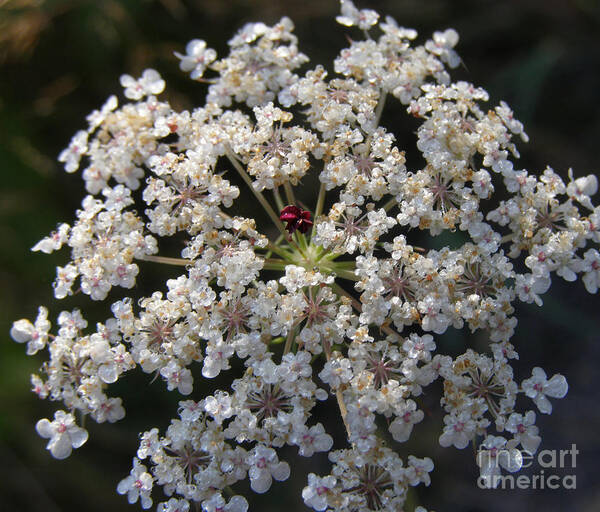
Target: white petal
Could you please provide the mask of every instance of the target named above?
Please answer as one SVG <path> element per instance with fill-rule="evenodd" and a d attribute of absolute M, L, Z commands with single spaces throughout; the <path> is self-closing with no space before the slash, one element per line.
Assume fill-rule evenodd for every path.
<path fill-rule="evenodd" d="M 248 502 L 244 497 L 240 496 L 233 496 L 228 504 L 228 508 L 229 512 L 246 512 L 248 509 Z"/>
<path fill-rule="evenodd" d="M 98 370 L 98 375 L 103 382 L 108 383 L 113 383 L 117 381 L 118 377 L 118 373 L 117 368 L 115 364 L 106 364 L 100 366 Z"/>
<path fill-rule="evenodd" d="M 266 492 L 271 486 L 272 480 L 271 476 L 267 472 L 263 472 L 260 477 L 261 478 L 251 479 L 251 487 L 254 492 L 262 494 Z"/>
<path fill-rule="evenodd" d="M 69 434 L 73 448 L 78 448 L 82 446 L 88 439 L 88 433 L 85 429 L 78 427 L 70 429 Z"/>
<path fill-rule="evenodd" d="M 547 376 L 545 372 L 542 368 L 538 367 L 534 367 L 532 370 L 532 376 L 537 379 L 546 380 Z"/>
<path fill-rule="evenodd" d="M 70 438 L 68 435 L 62 434 L 54 438 L 49 442 L 47 447 L 55 458 L 60 459 L 65 459 L 70 455 L 72 451 L 72 447 Z"/>
<path fill-rule="evenodd" d="M 568 385 L 564 375 L 557 374 L 552 377 L 544 387 L 544 393 L 551 397 L 558 398 L 563 398 L 567 393 L 568 389 Z"/>
<path fill-rule="evenodd" d="M 132 76 L 125 74 L 120 77 L 120 83 L 122 87 L 128 87 L 135 86 L 136 82 L 134 78 Z"/>
<path fill-rule="evenodd" d="M 392 435 L 393 439 L 398 442 L 404 442 L 408 440 L 413 428 L 413 424 L 405 422 L 402 418 L 397 418 L 389 425 L 389 431 Z"/>
<path fill-rule="evenodd" d="M 283 461 L 276 465 L 271 467 L 271 471 L 273 478 L 279 481 L 283 481 L 290 477 L 290 465 L 286 462 Z"/>
<path fill-rule="evenodd" d="M 45 418 L 40 420 L 36 424 L 36 430 L 39 435 L 43 438 L 49 438 L 53 437 L 55 433 L 51 423 L 48 419 Z"/>
<path fill-rule="evenodd" d="M 140 498 L 141 504 L 143 509 L 147 509 L 151 507 L 152 505 L 152 500 L 149 496 L 143 495 L 141 495 Z"/>
<path fill-rule="evenodd" d="M 512 449 L 508 450 L 504 450 L 502 451 L 498 461 L 503 468 L 510 472 L 515 472 L 519 470 L 522 466 L 523 461 L 521 452 L 517 449 Z"/>
<path fill-rule="evenodd" d="M 10 331 L 10 335 L 15 342 L 22 343 L 27 342 L 31 340 L 34 327 L 29 320 L 23 319 L 13 322 L 13 325 Z"/>
<path fill-rule="evenodd" d="M 120 481 L 117 487 L 117 492 L 122 495 L 123 494 L 127 493 L 131 486 L 132 477 L 130 476 L 129 476 L 124 479 Z"/>
<path fill-rule="evenodd" d="M 521 438 L 521 443 L 524 449 L 531 454 L 536 453 L 540 443 L 541 443 L 541 436 L 526 433 L 526 434 L 521 435 L 520 440 Z"/>
<path fill-rule="evenodd" d="M 545 414 L 550 414 L 552 411 L 552 406 L 549 400 L 547 399 L 545 395 L 541 394 L 539 394 L 537 398 L 534 401 L 540 411 L 541 412 Z"/>

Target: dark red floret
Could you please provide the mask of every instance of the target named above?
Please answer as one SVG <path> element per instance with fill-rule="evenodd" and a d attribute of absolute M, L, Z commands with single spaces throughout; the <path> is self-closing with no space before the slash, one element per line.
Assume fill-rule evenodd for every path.
<path fill-rule="evenodd" d="M 297 206 L 289 205 L 284 208 L 280 213 L 279 219 L 287 223 L 286 229 L 290 234 L 297 230 L 305 234 L 313 224 L 311 220 L 311 215 L 309 211 L 303 210 Z"/>

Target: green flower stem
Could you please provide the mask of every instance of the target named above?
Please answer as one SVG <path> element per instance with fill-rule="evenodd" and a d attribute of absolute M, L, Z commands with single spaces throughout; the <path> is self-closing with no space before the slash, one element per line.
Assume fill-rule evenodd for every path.
<path fill-rule="evenodd" d="M 263 269 L 266 270 L 272 270 L 285 271 L 286 266 L 290 264 L 284 260 L 278 259 L 268 258 L 264 260 Z"/>
<path fill-rule="evenodd" d="M 296 205 L 296 201 L 294 193 L 292 188 L 289 182 L 287 181 L 283 184 L 286 197 L 287 200 L 289 205 Z"/>
<path fill-rule="evenodd" d="M 303 253 L 307 251 L 308 246 L 306 238 L 304 234 L 297 231 L 296 230 L 297 239 Z"/>
<path fill-rule="evenodd" d="M 279 191 L 279 187 L 274 187 L 273 192 L 277 206 L 280 211 L 284 209 L 284 204 Z"/>
<path fill-rule="evenodd" d="M 291 328 L 290 329 L 287 336 L 284 348 L 283 355 L 285 355 L 290 352 L 293 342 L 295 338 L 296 327 L 295 326 Z"/>
<path fill-rule="evenodd" d="M 397 202 L 395 198 L 392 198 L 383 205 L 383 209 L 387 212 L 392 208 L 397 205 Z"/>
<path fill-rule="evenodd" d="M 253 193 L 265 210 L 279 231 L 285 235 L 285 231 L 279 218 L 271 206 L 262 193 L 258 191 L 254 188 L 252 179 L 234 156 L 229 151 L 225 154 L 229 160 L 249 187 Z"/>
<path fill-rule="evenodd" d="M 293 253 L 291 253 L 270 242 L 269 242 L 268 246 L 267 246 L 269 250 L 278 255 L 286 261 L 288 262 L 292 262 L 294 261 L 294 257 Z"/>
<path fill-rule="evenodd" d="M 324 265 L 320 265 L 319 268 L 326 271 L 336 274 L 337 277 L 356 282 L 360 280 L 353 271 L 349 270 L 345 270 L 336 268 L 332 268 Z"/>
<path fill-rule="evenodd" d="M 326 193 L 326 187 L 324 183 L 321 183 L 320 186 L 315 209 L 314 216 L 315 221 L 322 213 L 324 205 Z"/>
<path fill-rule="evenodd" d="M 301 259 L 305 259 L 305 250 L 302 249 L 295 241 L 293 236 L 289 236 L 287 240 L 288 240 L 289 244 L 296 250 L 298 255 L 300 255 Z M 296 258 L 294 261 L 297 262 Z"/>
<path fill-rule="evenodd" d="M 353 261 L 336 261 L 334 262 L 335 268 L 339 268 L 349 270 L 355 270 L 356 266 L 355 262 Z M 330 259 L 328 258 L 322 258 L 325 259 Z"/>
<path fill-rule="evenodd" d="M 185 266 L 193 264 L 193 260 L 186 259 L 161 256 L 149 255 L 142 256 L 136 259 L 157 263 L 164 264 L 181 266 Z"/>
<path fill-rule="evenodd" d="M 316 222 L 319 216 L 322 214 L 326 195 L 326 191 L 325 184 L 321 182 L 320 186 L 315 209 L 313 221 L 314 223 L 312 228 L 310 237 L 311 241 L 315 237 L 316 233 Z M 327 165 L 325 161 L 324 166 Z"/>

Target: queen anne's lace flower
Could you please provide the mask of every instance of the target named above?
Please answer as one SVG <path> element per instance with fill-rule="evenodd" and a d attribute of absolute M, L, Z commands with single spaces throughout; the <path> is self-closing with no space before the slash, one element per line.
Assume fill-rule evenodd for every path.
<path fill-rule="evenodd" d="M 566 394 L 568 390 L 568 386 L 565 377 L 559 374 L 555 375 L 550 379 L 548 379 L 543 369 L 536 367 L 533 368 L 532 377 L 523 381 L 522 387 L 526 395 L 531 398 L 542 413 L 549 414 L 552 412 L 552 405 L 546 396 L 556 398 L 563 398 Z"/>
<path fill-rule="evenodd" d="M 186 49 L 186 56 L 175 51 L 175 56 L 181 60 L 180 65 L 180 70 L 187 72 L 191 72 L 190 77 L 195 80 L 201 78 L 207 66 L 211 64 L 215 60 L 217 55 L 215 50 L 206 47 L 206 42 L 198 39 L 194 39 L 187 44 Z"/>
<path fill-rule="evenodd" d="M 54 457 L 63 459 L 87 440 L 87 432 L 75 424 L 75 412 L 99 422 L 116 422 L 126 415 L 121 398 L 107 396 L 107 388 L 138 366 L 150 379 L 161 378 L 168 390 L 195 399 L 180 401 L 178 415 L 163 432 L 155 427 L 142 434 L 131 474 L 118 484 L 117 492 L 149 509 L 154 485 L 162 488 L 159 512 L 247 512 L 248 501 L 229 492 L 244 479 L 257 494 L 290 476 L 292 466 L 280 458 L 282 446 L 293 446 L 301 457 L 326 451 L 332 467 L 325 477 L 310 473 L 301 497 L 312 510 L 334 512 L 402 511 L 409 486 L 430 485 L 431 458 L 409 455 L 403 461 L 394 450 L 428 421 L 420 397 L 438 377 L 442 382 L 443 425 L 436 426 L 439 445 L 463 449 L 472 444 L 483 479 L 492 487 L 501 470 L 518 471 L 522 449 L 534 454 L 542 442 L 534 411 L 517 408 L 519 394 L 530 398 L 542 414 L 552 412 L 551 398 L 564 398 L 568 388 L 565 378 L 534 367 L 532 377 L 517 381 L 510 362 L 519 356 L 509 341 L 516 328 L 515 302 L 539 304 L 556 277 L 574 281 L 580 276 L 590 294 L 600 287 L 600 210 L 590 201 L 598 186 L 595 176 L 563 179 L 550 167 L 537 174 L 514 166 L 519 154 L 513 138 L 528 139 L 506 102 L 490 109 L 486 91 L 466 82 L 452 83 L 446 68 L 458 66 L 458 34 L 450 28 L 415 46 L 416 31 L 343 0 L 337 22 L 361 33 L 335 60 L 333 77 L 321 65 L 297 74 L 308 58 L 299 51 L 291 20 L 284 18 L 272 27 L 259 22 L 246 25 L 229 42 L 229 53 L 221 58 L 200 39 L 192 40 L 179 57 L 181 69 L 209 86 L 205 105 L 182 113 L 158 97 L 166 84 L 155 70 L 146 70 L 139 79 L 123 75 L 124 105 L 112 95 L 58 157 L 69 173 L 81 169 L 87 193 L 72 225 L 64 223 L 32 248 L 45 254 L 68 247 L 71 259 L 57 270 L 53 293 L 58 300 L 81 291 L 93 300 L 111 299 L 111 317 L 91 328 L 79 310 L 59 312 L 53 335 L 46 307 L 40 307 L 36 321 L 15 321 L 10 334 L 32 354 L 48 349 L 48 359 L 30 382 L 38 397 L 61 401 L 70 412 L 57 411 L 54 421 L 40 420 L 36 427 Z M 396 100 L 417 123 L 416 138 L 423 165 L 407 166 L 404 143 L 380 123 L 386 102 Z M 437 335 L 462 328 L 480 332 L 483 354 L 468 347 L 456 358 L 442 354 Z M 335 435 L 315 419 L 319 400 L 338 408 L 348 447 L 332 451 Z M 158 290 L 134 299 L 137 282 L 158 263 L 182 268 Z M 243 366 L 229 387 L 201 398 L 195 378 L 221 379 Z M 453 243 L 415 246 L 417 230 L 434 237 L 445 232 Z M 174 243 L 160 245 L 163 252 L 183 244 L 180 254 L 158 255 L 158 239 L 175 237 Z M 318 193 L 299 192 L 301 185 L 319 183 Z M 124 288 L 131 297 L 114 296 L 114 287 Z M 254 200 L 236 201 L 243 192 Z M 247 217 L 243 205 L 253 204 Z"/>
<path fill-rule="evenodd" d="M 118 494 L 127 494 L 127 500 L 131 505 L 139 500 L 143 509 L 148 509 L 152 504 L 152 500 L 150 494 L 153 484 L 153 479 L 151 475 L 146 472 L 146 467 L 140 463 L 138 459 L 134 457 L 133 466 L 130 475 L 121 481 L 117 487 Z"/>
<path fill-rule="evenodd" d="M 48 320 L 48 310 L 41 305 L 38 310 L 38 315 L 34 324 L 26 319 L 19 320 L 13 323 L 10 333 L 11 337 L 18 343 L 27 343 L 27 355 L 35 354 L 46 346 L 48 339 L 48 332 L 51 328 L 51 324 Z"/>
<path fill-rule="evenodd" d="M 510 472 L 515 472 L 519 470 L 523 463 L 521 452 L 515 448 L 517 441 L 515 440 L 508 441 L 504 438 L 499 436 L 488 436 L 482 443 L 482 447 L 477 455 L 477 462 L 480 467 L 480 477 L 482 482 L 488 487 L 494 488 L 497 487 L 502 468 Z"/>
<path fill-rule="evenodd" d="M 378 13 L 370 9 L 358 10 L 354 5 L 352 1 L 346 0 L 341 0 L 341 15 L 336 17 L 337 22 L 348 27 L 355 26 L 363 30 L 367 30 L 377 23 L 379 17 Z"/>
<path fill-rule="evenodd" d="M 36 426 L 36 430 L 41 437 L 50 439 L 47 445 L 47 449 L 51 452 L 54 457 L 58 459 L 66 459 L 71 453 L 73 448 L 79 448 L 88 440 L 88 434 L 86 430 L 76 425 L 73 415 L 60 410 L 55 413 L 54 421 L 51 422 L 47 419 L 42 419 L 37 422 Z"/>
<path fill-rule="evenodd" d="M 121 85 L 125 88 L 124 93 L 125 97 L 132 100 L 138 100 L 146 96 L 159 94 L 164 90 L 165 84 L 156 70 L 148 69 L 143 72 L 141 77 L 137 80 L 126 74 L 121 76 L 120 81 Z"/>

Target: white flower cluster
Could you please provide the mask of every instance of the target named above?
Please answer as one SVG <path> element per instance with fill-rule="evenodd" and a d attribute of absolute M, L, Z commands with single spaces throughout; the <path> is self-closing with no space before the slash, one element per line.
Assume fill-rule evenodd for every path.
<path fill-rule="evenodd" d="M 166 85 L 155 70 L 146 70 L 138 81 L 126 74 L 120 79 L 129 102 L 119 108 L 116 96 L 88 117 L 89 129 L 78 132 L 60 158 L 69 173 L 81 167 L 88 194 L 73 226 L 64 224 L 32 249 L 47 253 L 69 246 L 71 261 L 56 270 L 55 295 L 58 300 L 74 293 L 73 285 L 94 300 L 106 300 L 113 286 L 132 289 L 150 262 L 182 267 L 183 273 L 149 296 L 111 300 L 112 317 L 88 334 L 86 321 L 78 310 L 58 314 L 58 332 L 52 335 L 47 309 L 40 306 L 37 321 L 15 321 L 10 335 L 32 355 L 47 348 L 50 357 L 31 381 L 38 396 L 65 403 L 52 422 L 42 419 L 36 426 L 55 458 L 63 458 L 87 441 L 87 432 L 75 424 L 75 411 L 98 422 L 121 420 L 125 414 L 120 398 L 108 398 L 105 388 L 136 367 L 163 379 L 168 389 L 187 396 L 199 389 L 193 379 L 211 378 L 244 364 L 244 374 L 231 377 L 231 389 L 180 403 L 179 415 L 161 436 L 157 427 L 143 433 L 130 475 L 119 483 L 118 492 L 145 508 L 152 506 L 152 488 L 159 485 L 169 500 L 158 504 L 159 512 L 190 510 L 245 512 L 249 503 L 229 488 L 245 478 L 258 494 L 290 476 L 290 464 L 279 460 L 278 448 L 294 445 L 302 457 L 328 451 L 332 467 L 329 475 L 310 474 L 301 497 L 317 512 L 401 511 L 409 487 L 429 483 L 434 461 L 410 455 L 403 461 L 392 447 L 409 440 L 416 425 L 425 421 L 420 396 L 436 378 L 443 382 L 444 425 L 438 426 L 440 446 L 479 449 L 478 463 L 484 479 L 522 467 L 519 447 L 534 454 L 541 442 L 533 410 L 518 411 L 517 396 L 527 396 L 542 414 L 551 413 L 551 399 L 567 394 L 566 378 L 535 367 L 530 378 L 517 379 L 509 362 L 519 356 L 509 341 L 516 327 L 515 301 L 541 303 L 555 274 L 570 282 L 581 276 L 587 290 L 594 294 L 600 285 L 600 254 L 596 248 L 600 240 L 600 211 L 589 199 L 598 189 L 595 176 L 562 180 L 550 167 L 538 175 L 514 167 L 518 153 L 512 137 L 528 138 L 505 102 L 490 110 L 486 91 L 464 82 L 451 83 L 446 67 L 458 66 L 457 33 L 450 29 L 415 47 L 416 32 L 343 0 L 337 22 L 361 30 L 365 39 L 352 42 L 334 61 L 334 78 L 319 65 L 300 76 L 294 72 L 309 60 L 298 50 L 292 22 L 287 17 L 271 28 L 261 23 L 246 25 L 229 43 L 231 53 L 222 59 L 200 39 L 189 42 L 180 67 L 209 86 L 205 105 L 182 113 L 156 98 Z M 380 122 L 386 100 L 397 99 L 418 122 L 417 148 L 425 160 L 421 169 L 407 169 L 404 148 Z M 466 326 L 489 339 L 486 354 L 469 349 L 455 359 L 439 351 L 435 336 Z M 327 399 L 336 404 L 344 426 L 346 447 L 332 452 L 333 438 L 313 416 L 316 403 Z M 446 230 L 460 233 L 452 247 L 433 249 L 414 246 L 413 235 L 419 230 L 435 237 Z M 294 198 L 311 174 L 320 185 L 314 210 Z M 180 255 L 158 255 L 158 241 L 173 236 L 186 242 Z M 256 225 L 255 209 L 263 208 L 272 225 Z M 250 201 L 237 201 L 242 186 Z M 251 203 L 248 218 L 238 213 Z"/>

